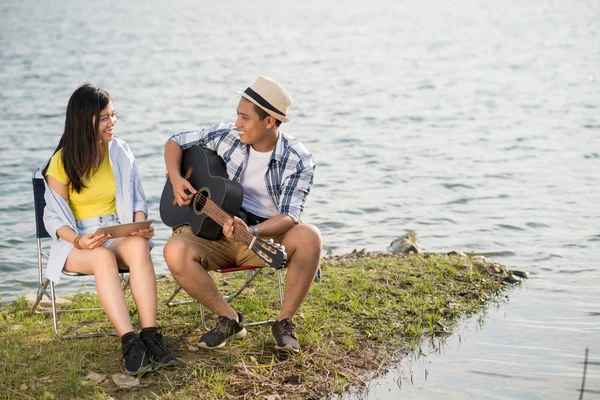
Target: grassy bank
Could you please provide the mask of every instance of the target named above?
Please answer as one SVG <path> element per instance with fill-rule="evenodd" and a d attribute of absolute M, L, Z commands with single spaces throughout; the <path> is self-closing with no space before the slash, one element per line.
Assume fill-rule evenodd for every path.
<path fill-rule="evenodd" d="M 488 301 L 496 299 L 512 275 L 501 266 L 465 256 L 426 255 L 353 254 L 346 256 L 329 258 L 322 261 L 324 280 L 314 285 L 295 320 L 303 352 L 291 355 L 274 351 L 269 326 L 251 326 L 245 340 L 229 342 L 222 350 L 198 350 L 197 343 L 202 333 L 197 303 L 168 308 L 164 303 L 175 284 L 170 276 L 159 277 L 159 321 L 168 344 L 183 362 L 179 367 L 158 370 L 140 377 L 138 387 L 120 390 L 111 377 L 121 371 L 120 339 L 112 337 L 62 341 L 53 334 L 51 316 L 33 314 L 24 297 L 0 310 L 0 398 L 31 399 L 96 398 L 164 398 L 168 399 L 225 398 L 324 398 L 349 388 L 363 385 L 372 377 L 382 372 L 403 352 L 418 348 L 424 339 L 448 334 L 460 317 L 481 311 Z M 246 321 L 277 316 L 278 307 L 275 285 L 267 276 L 259 279 L 234 301 L 234 307 L 244 314 Z M 102 311 L 60 315 L 61 323 L 72 330 L 111 329 Z M 95 296 L 82 293 L 71 297 L 75 306 L 95 304 Z M 221 283 L 230 286 L 243 279 L 245 273 L 238 273 L 236 278 Z M 100 374 L 90 378 L 89 372 Z"/>

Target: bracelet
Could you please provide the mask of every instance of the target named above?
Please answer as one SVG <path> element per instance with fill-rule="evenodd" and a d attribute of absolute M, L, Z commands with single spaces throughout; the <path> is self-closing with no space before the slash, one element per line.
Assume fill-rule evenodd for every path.
<path fill-rule="evenodd" d="M 74 239 L 73 243 L 74 247 L 80 250 L 83 250 L 79 243 L 79 242 L 81 238 L 82 237 L 78 236 Z"/>
<path fill-rule="evenodd" d="M 259 235 L 259 231 L 257 225 L 253 225 L 249 227 L 252 232 L 254 236 L 258 237 Z"/>

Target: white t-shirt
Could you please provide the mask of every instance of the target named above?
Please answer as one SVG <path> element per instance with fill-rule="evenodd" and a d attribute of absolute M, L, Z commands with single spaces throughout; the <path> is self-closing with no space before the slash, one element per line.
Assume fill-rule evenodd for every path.
<path fill-rule="evenodd" d="M 281 214 L 268 193 L 266 183 L 266 174 L 272 151 L 264 152 L 259 152 L 255 150 L 250 145 L 250 148 L 248 160 L 240 179 L 244 194 L 242 206 L 248 211 L 258 216 L 265 218 L 269 218 Z"/>

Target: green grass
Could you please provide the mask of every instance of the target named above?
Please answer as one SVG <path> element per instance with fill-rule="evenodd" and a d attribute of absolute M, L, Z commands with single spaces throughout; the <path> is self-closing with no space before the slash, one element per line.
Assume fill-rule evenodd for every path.
<path fill-rule="evenodd" d="M 67 398 L 118 399 L 147 398 L 183 399 L 260 398 L 276 394 L 283 398 L 325 398 L 353 387 L 362 386 L 372 377 L 395 361 L 402 352 L 420 349 L 424 340 L 442 338 L 450 332 L 461 317 L 482 313 L 488 301 L 503 289 L 504 270 L 480 260 L 431 254 L 403 256 L 379 255 L 333 257 L 322 260 L 324 279 L 313 286 L 295 319 L 302 352 L 296 356 L 275 352 L 268 325 L 249 327 L 246 340 L 229 342 L 223 349 L 210 351 L 194 349 L 202 333 L 197 303 L 167 308 L 164 302 L 175 284 L 171 277 L 159 277 L 159 321 L 168 344 L 183 362 L 179 367 L 155 371 L 140 378 L 141 385 L 133 389 L 119 390 L 110 377 L 121 371 L 120 339 L 112 337 L 62 341 L 53 334 L 51 315 L 33 314 L 23 297 L 0 309 L 0 398 L 17 399 L 60 399 Z M 276 317 L 279 308 L 276 284 L 265 276 L 257 280 L 232 303 L 248 321 Z M 60 314 L 61 325 L 69 332 L 112 329 L 103 312 Z M 79 293 L 71 297 L 75 306 L 99 306 L 95 294 Z M 244 272 L 234 277 L 214 275 L 220 285 L 229 288 L 245 279 Z M 91 371 L 105 375 L 106 379 L 95 386 L 83 379 Z M 131 302 L 131 311 L 135 324 L 138 320 Z M 178 299 L 190 298 L 182 291 Z"/>

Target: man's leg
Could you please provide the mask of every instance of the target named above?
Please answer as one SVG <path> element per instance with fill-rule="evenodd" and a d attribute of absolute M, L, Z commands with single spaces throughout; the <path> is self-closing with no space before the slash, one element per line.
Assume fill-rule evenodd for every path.
<path fill-rule="evenodd" d="M 292 320 L 300 305 L 305 298 L 319 268 L 322 243 L 321 235 L 317 228 L 311 225 L 302 224 L 294 227 L 288 231 L 282 243 L 285 247 L 288 257 L 284 302 L 278 318 L 271 327 L 272 333 L 276 343 L 275 349 L 296 352 L 300 352 L 300 346 L 295 334 L 295 326 Z"/>
<path fill-rule="evenodd" d="M 233 264 L 227 257 L 229 243 L 222 241 L 209 241 L 185 234 L 183 235 L 175 235 L 165 244 L 164 255 L 168 266 L 178 283 L 193 297 L 212 311 L 217 317 L 217 323 L 214 329 L 206 333 L 200 338 L 199 346 L 205 348 L 218 348 L 223 347 L 228 339 L 243 339 L 247 333 L 243 325 L 243 318 L 223 298 L 207 269 L 219 269 Z"/>
<path fill-rule="evenodd" d="M 237 313 L 223 298 L 212 278 L 202 265 L 201 259 L 199 253 L 183 240 L 179 240 L 176 235 L 169 239 L 164 248 L 164 257 L 168 267 L 176 281 L 189 295 L 212 311 L 216 316 L 225 316 L 231 319 L 237 320 Z"/>
<path fill-rule="evenodd" d="M 321 235 L 318 229 L 312 225 L 306 224 L 299 224 L 288 231 L 282 243 L 285 247 L 288 258 L 284 302 L 278 320 L 288 319 L 292 319 L 302 302 L 305 298 L 315 277 L 320 264 L 322 241 Z"/>

